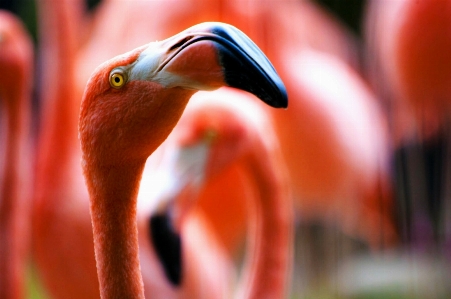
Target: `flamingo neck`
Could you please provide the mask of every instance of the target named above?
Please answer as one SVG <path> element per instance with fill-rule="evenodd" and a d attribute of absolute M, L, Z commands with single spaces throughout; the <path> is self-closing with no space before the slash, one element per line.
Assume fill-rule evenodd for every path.
<path fill-rule="evenodd" d="M 2 279 L 0 279 L 0 298 L 22 298 L 23 294 L 23 286 L 24 266 L 28 236 L 28 230 L 26 223 L 28 217 L 29 203 L 26 202 L 27 198 L 23 187 L 25 182 L 24 177 L 28 172 L 26 168 L 27 162 L 22 158 L 26 157 L 29 110 L 26 102 L 27 98 L 24 89 L 17 92 L 12 99 L 7 100 L 14 105 L 6 105 L 6 127 L 4 139 L 6 144 L 4 153 L 0 163 L 2 167 L 0 175 L 1 180 L 0 183 L 0 273 L 2 273 Z"/>
<path fill-rule="evenodd" d="M 59 1 L 43 0 L 38 2 L 40 45 L 40 56 L 43 69 L 40 96 L 42 100 L 40 131 L 37 160 L 37 186 L 38 194 L 49 189 L 53 190 L 55 185 L 67 184 L 67 177 L 61 174 L 63 169 L 70 169 L 71 159 L 79 150 L 77 126 L 81 95 L 75 87 L 75 61 L 81 28 L 81 1 L 65 0 Z"/>
<path fill-rule="evenodd" d="M 239 298 L 285 298 L 287 293 L 287 282 L 290 274 L 291 254 L 291 248 L 293 240 L 293 216 L 290 204 L 291 200 L 287 185 L 284 179 L 281 157 L 276 153 L 264 148 L 264 144 L 254 145 L 251 150 L 243 159 L 246 168 L 249 172 L 255 183 L 258 201 L 254 203 L 257 208 L 255 215 L 257 221 L 250 224 L 249 234 L 251 251 L 250 258 L 247 262 L 244 284 L 239 289 Z"/>
<path fill-rule="evenodd" d="M 121 298 L 144 298 L 144 290 L 140 267 L 138 249 L 138 235 L 136 214 L 137 206 L 137 194 L 145 160 L 135 164 L 94 167 L 85 167 L 85 174 L 91 200 L 91 215 L 94 237 L 94 248 L 101 295 L 102 299 Z"/>

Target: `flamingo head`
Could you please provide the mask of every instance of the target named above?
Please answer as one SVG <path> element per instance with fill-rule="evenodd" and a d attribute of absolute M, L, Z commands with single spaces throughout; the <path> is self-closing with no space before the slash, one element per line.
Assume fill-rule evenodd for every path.
<path fill-rule="evenodd" d="M 269 61 L 256 45 L 243 33 L 234 27 L 223 23 L 201 23 L 161 42 L 153 42 L 110 60 L 99 66 L 88 81 L 82 101 L 79 126 L 80 138 L 85 161 L 95 161 L 102 164 L 109 163 L 127 163 L 132 159 L 146 159 L 168 135 L 179 119 L 191 95 L 199 90 L 213 90 L 223 86 L 235 87 L 252 93 L 268 104 L 274 107 L 287 107 L 287 95 L 284 85 Z"/>

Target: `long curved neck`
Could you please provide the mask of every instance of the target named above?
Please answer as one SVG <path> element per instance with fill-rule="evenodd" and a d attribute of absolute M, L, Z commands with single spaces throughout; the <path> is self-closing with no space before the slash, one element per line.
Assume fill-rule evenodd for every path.
<path fill-rule="evenodd" d="M 258 197 L 256 216 L 257 220 L 256 225 L 251 226 L 249 236 L 255 236 L 252 253 L 246 269 L 244 284 L 246 288 L 240 287 L 240 298 L 285 298 L 287 293 L 287 283 L 290 273 L 291 258 L 292 254 L 291 250 L 293 239 L 293 218 L 291 204 L 291 198 L 286 181 L 283 177 L 284 169 L 281 169 L 281 157 L 275 152 L 270 152 L 260 140 L 244 158 L 243 161 L 251 176 L 255 181 L 257 187 Z"/>
<path fill-rule="evenodd" d="M 40 45 L 39 54 L 41 63 L 42 77 L 40 84 L 41 111 L 37 163 L 37 191 L 50 189 L 49 185 L 53 187 L 66 179 L 60 172 L 67 168 L 68 161 L 79 147 L 77 133 L 78 114 L 81 96 L 76 94 L 75 83 L 75 59 L 79 42 L 79 33 L 83 28 L 81 22 L 82 8 L 80 0 L 63 0 L 57 1 L 43 0 L 37 2 L 38 6 Z"/>
<path fill-rule="evenodd" d="M 3 107 L 6 112 L 6 122 L 0 125 L 5 125 L 4 136 L 3 140 L 5 141 L 4 152 L 1 158 L 0 181 L 0 271 L 2 277 L 0 280 L 0 298 L 22 298 L 24 290 L 23 275 L 24 277 L 25 259 L 28 236 L 28 229 L 27 222 L 28 218 L 29 206 L 27 195 L 26 176 L 29 172 L 28 166 L 30 161 L 23 160 L 25 157 L 29 157 L 28 148 L 28 129 L 30 114 L 28 103 L 30 89 L 22 87 L 16 90 L 10 95 L 12 98 L 6 100 L 10 105 Z"/>
<path fill-rule="evenodd" d="M 103 166 L 85 166 L 85 172 L 86 180 L 91 197 L 91 213 L 94 237 L 94 245 L 100 289 L 101 298 L 106 299 L 144 298 L 144 290 L 139 261 L 138 248 L 138 235 L 136 215 L 138 190 L 145 161 L 125 165 Z"/>

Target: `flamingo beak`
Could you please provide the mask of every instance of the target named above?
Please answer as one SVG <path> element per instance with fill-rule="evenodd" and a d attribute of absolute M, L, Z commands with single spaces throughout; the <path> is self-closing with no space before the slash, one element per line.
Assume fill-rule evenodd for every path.
<path fill-rule="evenodd" d="M 210 22 L 194 26 L 166 40 L 150 44 L 142 51 L 137 60 L 132 66 L 129 76 L 130 80 L 148 80 L 157 82 L 167 88 L 176 87 L 199 90 L 213 90 L 225 85 L 243 90 L 253 94 L 272 107 L 281 108 L 286 108 L 288 104 L 287 94 L 284 84 L 268 59 L 258 47 L 242 32 L 231 25 L 215 22 Z"/>

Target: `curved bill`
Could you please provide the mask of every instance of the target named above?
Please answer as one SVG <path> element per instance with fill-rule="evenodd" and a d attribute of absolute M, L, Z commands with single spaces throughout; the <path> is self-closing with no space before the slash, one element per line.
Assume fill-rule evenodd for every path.
<path fill-rule="evenodd" d="M 212 90 L 225 85 L 250 92 L 272 107 L 281 108 L 286 108 L 288 104 L 286 89 L 281 79 L 268 59 L 249 37 L 235 27 L 227 24 L 215 22 L 209 22 L 196 25 L 174 36 L 163 41 L 149 44 L 142 52 L 135 63 L 131 67 L 129 76 L 131 80 L 151 80 L 159 83 L 166 87 L 181 87 L 202 90 Z"/>

